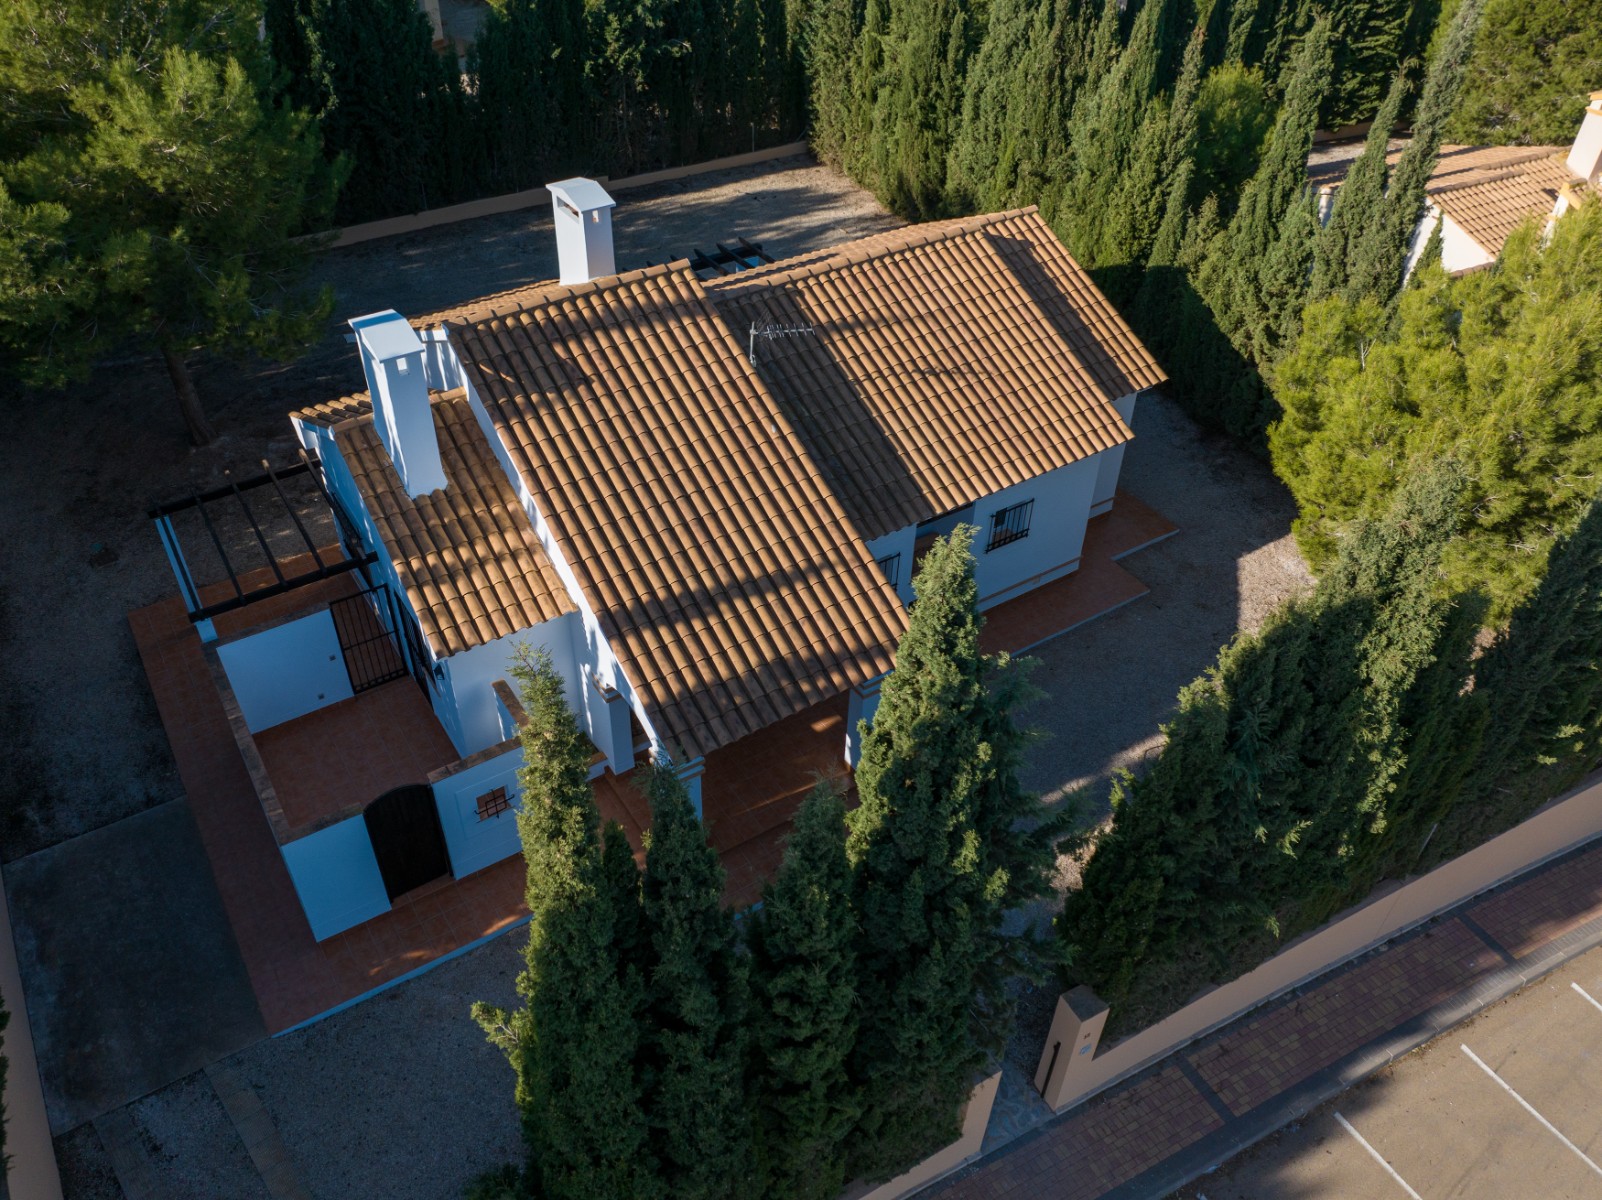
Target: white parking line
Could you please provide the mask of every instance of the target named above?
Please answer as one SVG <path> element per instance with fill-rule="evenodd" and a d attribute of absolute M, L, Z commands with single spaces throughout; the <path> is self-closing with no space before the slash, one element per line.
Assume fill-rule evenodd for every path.
<path fill-rule="evenodd" d="M 1334 1115 L 1337 1121 L 1358 1143 L 1390 1176 L 1405 1192 L 1413 1200 L 1423 1200 L 1420 1196 L 1405 1180 L 1349 1122 L 1340 1112 L 1336 1111 Z"/>
<path fill-rule="evenodd" d="M 1602 1003 L 1593 997 L 1576 983 L 1572 982 L 1570 987 L 1593 1006 L 1602 1012 Z"/>
<path fill-rule="evenodd" d="M 1471 1050 L 1464 1044 L 1460 1044 L 1460 1049 L 1494 1081 L 1589 1167 L 1597 1175 L 1602 1176 L 1602 1168 L 1544 1117 Z"/>

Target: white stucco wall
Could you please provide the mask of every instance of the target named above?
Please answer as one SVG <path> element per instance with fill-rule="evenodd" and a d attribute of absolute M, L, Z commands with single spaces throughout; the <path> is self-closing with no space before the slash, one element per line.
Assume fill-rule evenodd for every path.
<path fill-rule="evenodd" d="M 522 803 L 516 773 L 522 762 L 521 746 L 516 746 L 506 753 L 436 781 L 432 785 L 454 875 L 458 880 L 521 851 L 515 816 Z M 513 808 L 488 819 L 479 820 L 476 799 L 497 787 L 505 787 Z"/>
<path fill-rule="evenodd" d="M 1448 216 L 1442 215 L 1441 220 L 1442 238 L 1441 247 L 1443 267 L 1450 275 L 1491 264 L 1495 257 L 1489 253 Z"/>
<path fill-rule="evenodd" d="M 975 569 L 981 608 L 999 603 L 1076 570 L 1100 467 L 1095 455 L 989 496 L 974 506 L 974 522 L 980 529 L 975 539 Z M 995 512 L 1028 499 L 1034 502 L 1029 536 L 991 551 L 986 549 Z"/>
<path fill-rule="evenodd" d="M 353 695 L 330 611 L 324 609 L 299 619 L 217 645 L 217 651 L 250 732 L 256 733 L 348 698 Z"/>
<path fill-rule="evenodd" d="M 321 941 L 391 909 L 363 816 L 358 815 L 282 846 L 281 852 L 316 940 Z"/>
<path fill-rule="evenodd" d="M 553 666 L 562 679 L 568 700 L 577 713 L 584 699 L 575 659 L 578 615 L 570 612 L 554 620 L 442 659 L 441 703 L 436 705 L 437 714 L 461 756 L 466 757 L 501 741 L 507 736 L 492 686 L 497 680 L 510 679 L 509 669 L 519 644 L 549 652 Z"/>
<path fill-rule="evenodd" d="M 1097 465 L 1097 478 L 1092 502 L 1091 515 L 1099 515 L 1111 509 L 1117 488 L 1122 462 L 1128 442 L 1100 452 L 1094 456 Z M 1115 401 L 1113 406 L 1125 424 L 1132 429 L 1138 393 L 1122 397 Z"/>
<path fill-rule="evenodd" d="M 917 533 L 916 526 L 909 526 L 866 543 L 869 555 L 876 563 L 895 555 L 899 555 L 898 573 L 896 589 L 898 595 L 904 604 L 910 605 L 913 599 L 911 583 L 913 572 L 913 560 Z"/>

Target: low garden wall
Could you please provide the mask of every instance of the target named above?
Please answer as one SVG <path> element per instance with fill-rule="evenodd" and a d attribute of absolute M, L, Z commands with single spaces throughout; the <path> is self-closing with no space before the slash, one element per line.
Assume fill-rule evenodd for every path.
<path fill-rule="evenodd" d="M 15 1200 L 60 1200 L 63 1195 L 30 1027 L 4 887 L 0 881 L 0 992 L 10 1016 L 0 1049 L 8 1060 L 3 1100 L 5 1109 L 5 1150 L 10 1162 L 0 1170 L 0 1198 L 9 1196 Z"/>
<path fill-rule="evenodd" d="M 550 204 L 549 194 L 544 186 L 502 195 L 346 227 L 338 231 L 331 247 L 338 248 L 380 238 L 412 233 L 425 229 Z M 698 163 L 616 179 L 599 178 L 612 193 L 712 172 L 752 165 L 807 153 L 810 146 L 802 141 Z"/>
<path fill-rule="evenodd" d="M 915 1166 L 906 1173 L 876 1187 L 860 1184 L 849 1187 L 840 1200 L 899 1200 L 954 1172 L 975 1158 L 979 1154 L 1002 1075 L 997 1072 L 977 1082 L 963 1111 L 961 1133 L 957 1140 Z"/>
<path fill-rule="evenodd" d="M 1058 1111 L 1083 1101 L 1265 1003 L 1478 894 L 1602 836 L 1602 773 L 1598 773 L 1518 826 L 1425 875 L 1374 897 L 1298 940 L 1250 972 L 1206 994 L 1170 1016 L 1098 1053 L 1098 1044 L 1107 1009 L 1088 988 L 1077 988 L 1061 997 L 1036 1071 L 1035 1086 L 1049 1105 Z"/>

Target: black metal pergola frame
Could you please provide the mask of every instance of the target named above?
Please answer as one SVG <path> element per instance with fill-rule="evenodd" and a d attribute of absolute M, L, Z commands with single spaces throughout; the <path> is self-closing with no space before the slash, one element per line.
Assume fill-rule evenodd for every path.
<path fill-rule="evenodd" d="M 362 548 L 362 542 L 344 509 L 325 487 L 316 457 L 304 454 L 300 462 L 276 471 L 264 459 L 263 474 L 157 505 L 148 510 L 180 585 L 191 623 L 199 623 L 217 616 L 353 570 L 362 570 L 378 561 L 376 552 L 370 551 L 361 556 L 325 561 L 325 554 L 314 543 L 282 486 L 282 481 L 308 473 L 332 513 L 347 551 Z M 243 511 L 276 581 L 247 591 L 224 546 L 206 506 L 234 500 Z M 199 589 L 189 567 L 171 518 L 191 510 L 196 511 L 227 573 L 234 596 L 209 605 L 202 604 Z M 274 553 L 244 494 L 270 486 L 316 565 L 314 570 L 287 575 L 284 560 Z"/>

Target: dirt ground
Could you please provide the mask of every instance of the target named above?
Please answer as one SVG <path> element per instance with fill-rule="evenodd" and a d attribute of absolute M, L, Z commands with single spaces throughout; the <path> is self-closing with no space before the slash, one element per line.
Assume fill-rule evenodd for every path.
<path fill-rule="evenodd" d="M 288 365 L 196 359 L 197 384 L 222 435 L 212 446 L 195 451 L 186 441 L 164 369 L 151 357 L 129 353 L 64 393 L 0 396 L 10 426 L 0 448 L 0 722 L 7 769 L 0 773 L 0 861 L 10 861 L 175 797 L 181 789 L 126 623 L 126 612 L 173 593 L 177 587 L 145 511 L 154 503 L 256 473 L 263 458 L 283 464 L 295 453 L 287 412 L 362 387 L 359 363 L 343 337 L 346 318 L 384 308 L 419 313 L 525 283 L 555 277 L 555 243 L 547 210 L 528 210 L 328 252 L 314 276 L 336 292 L 335 318 L 321 342 L 300 361 Z M 620 269 L 669 260 L 743 235 L 783 257 L 899 224 L 846 178 L 803 158 L 620 193 L 614 231 Z"/>

